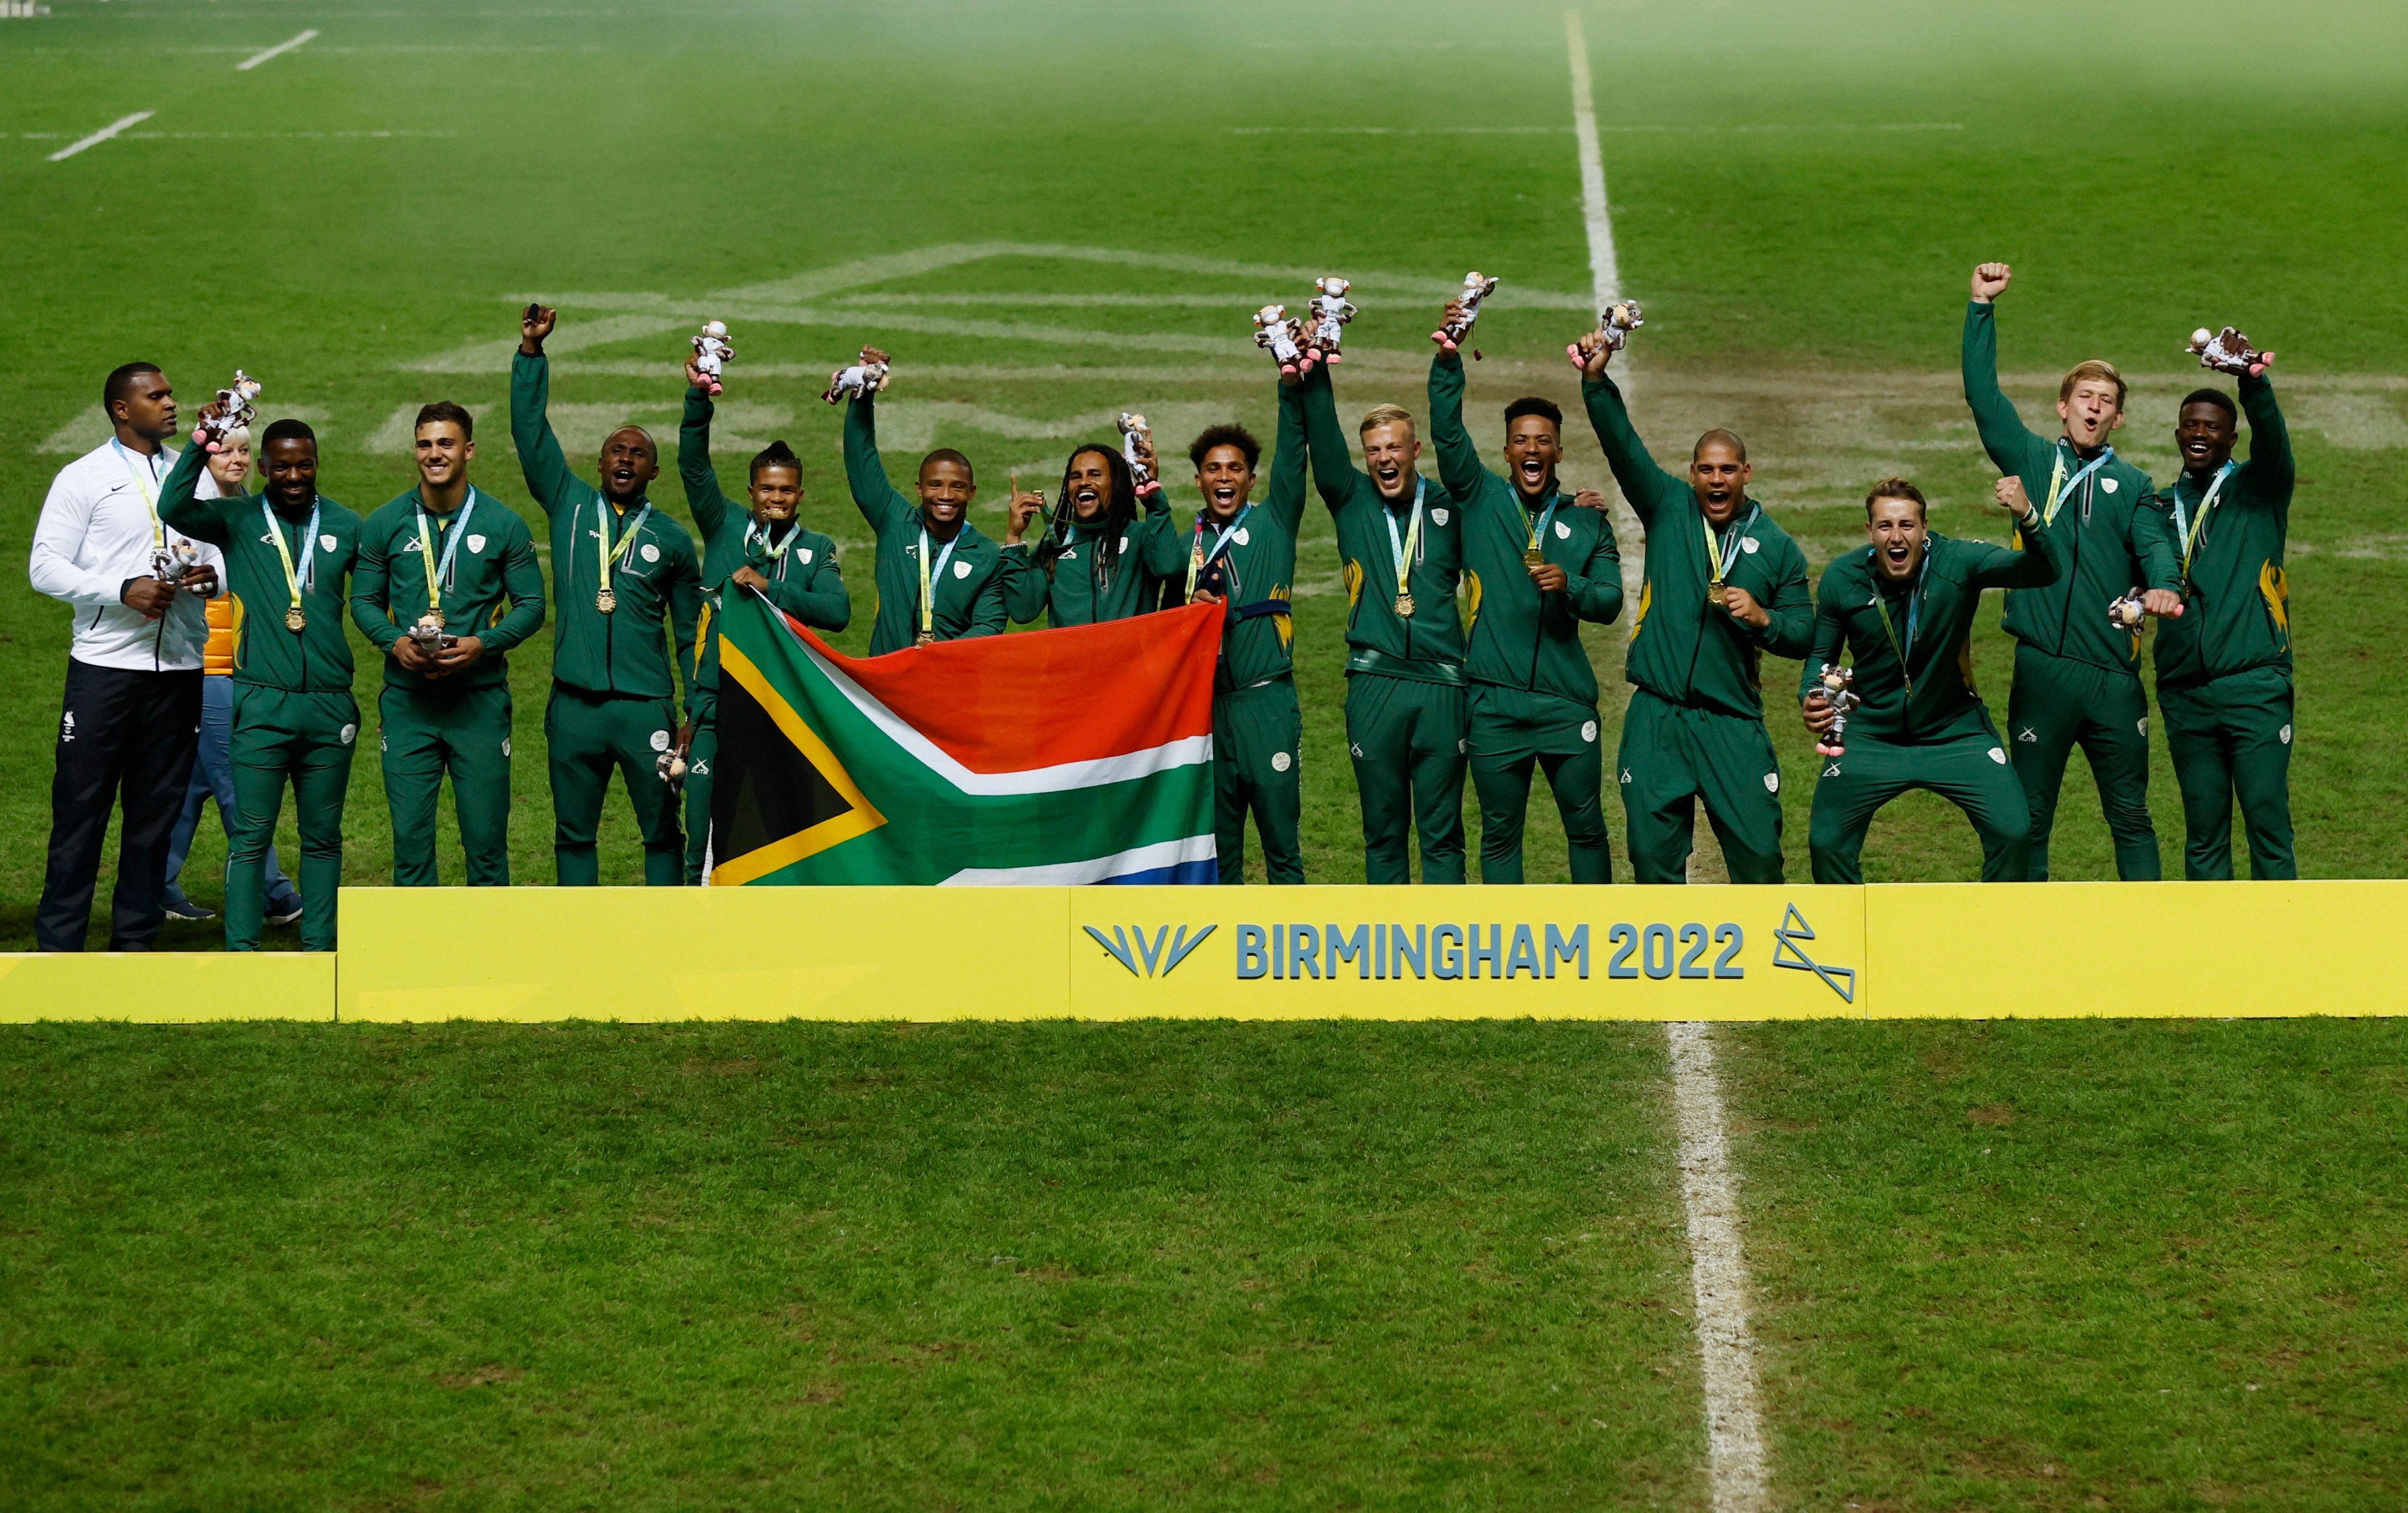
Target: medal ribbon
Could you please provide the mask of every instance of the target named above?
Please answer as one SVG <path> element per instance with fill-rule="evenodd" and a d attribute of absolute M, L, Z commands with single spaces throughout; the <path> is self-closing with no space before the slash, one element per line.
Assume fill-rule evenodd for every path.
<path fill-rule="evenodd" d="M 1929 549 L 1927 541 L 1922 563 L 1918 568 L 1914 585 L 1909 593 L 1906 635 L 1901 644 L 1877 582 L 1871 598 L 1900 665 L 1906 696 L 1912 699 L 1914 688 L 1908 657 L 1915 639 L 1919 620 L 1919 613 L 1930 560 Z"/>
<path fill-rule="evenodd" d="M 962 538 L 959 531 L 947 542 L 932 566 L 930 560 L 931 543 L 924 522 L 919 530 L 920 592 L 920 628 L 923 635 L 934 635 L 934 614 L 932 579 L 940 580 L 945 566 Z"/>
<path fill-rule="evenodd" d="M 112 437 L 110 444 L 116 450 L 134 480 L 138 496 L 143 500 L 150 525 L 154 553 L 165 548 L 164 525 L 158 514 L 155 500 L 155 479 L 150 477 L 147 469 L 135 462 L 134 457 L 119 439 Z"/>
<path fill-rule="evenodd" d="M 2173 492 L 2173 514 L 2182 549 L 2182 575 L 2186 586 L 2189 582 L 2192 559 L 2205 524 L 2225 483 L 2237 470 L 2238 464 L 2229 459 L 2216 474 L 2200 499 L 2196 519 L 2187 519 L 2180 496 L 2179 479 Z"/>
<path fill-rule="evenodd" d="M 1386 508 L 1382 509 L 1391 544 L 1397 593 L 1409 594 L 1411 564 L 1419 551 L 1424 515 L 1423 508 L 1427 480 L 1418 478 L 1409 525 L 1400 541 L 1396 521 L 1396 511 Z"/>
<path fill-rule="evenodd" d="M 601 592 L 614 592 L 614 568 L 632 550 L 641 526 L 651 512 L 649 502 L 643 504 L 614 546 L 610 545 L 609 520 L 613 512 L 608 500 L 596 493 L 597 520 L 598 588 Z"/>
<path fill-rule="evenodd" d="M 794 522 L 787 522 L 790 528 L 783 539 L 773 543 L 770 530 L 754 521 L 747 524 L 744 539 L 745 550 L 749 557 L 757 549 L 760 554 L 772 563 L 781 563 L 796 538 L 796 533 Z"/>
<path fill-rule="evenodd" d="M 1712 522 L 1701 515 L 1710 571 L 1710 583 L 1717 588 L 1726 580 L 1741 551 L 1742 540 L 1761 511 L 1761 505 L 1754 505 L 1746 520 L 1738 522 L 1724 539 L 1718 542 Z"/>
<path fill-rule="evenodd" d="M 2070 478 L 2065 477 L 2065 447 L 2061 445 L 2053 450 L 2053 467 L 2048 498 L 2042 516 L 2043 525 L 2053 525 L 2062 504 L 2081 484 L 2115 455 L 2112 446 L 2104 448 L 2099 456 L 2091 460 Z"/>
<path fill-rule="evenodd" d="M 1551 498 L 1543 512 L 1540 514 L 1530 525 L 1528 550 L 1541 551 L 1545 535 L 1563 496 L 1559 493 Z"/>
<path fill-rule="evenodd" d="M 1199 510 L 1195 530 L 1195 540 L 1186 583 L 1186 594 L 1192 598 L 1201 574 L 1226 552 L 1237 531 L 1242 527 L 1255 507 L 1250 503 L 1228 526 L 1220 530 L 1209 551 L 1205 549 L 1204 538 L 1207 523 L 1207 513 Z"/>
<path fill-rule="evenodd" d="M 422 503 L 415 507 L 419 550 L 426 573 L 430 611 L 439 616 L 441 612 L 440 589 L 452 583 L 454 557 L 476 503 L 476 492 L 472 484 L 466 499 L 452 521 L 438 562 L 432 541 L 427 514 Z"/>
<path fill-rule="evenodd" d="M 298 569 L 280 521 L 264 497 L 261 502 L 263 520 L 267 524 L 269 537 L 276 548 L 288 585 L 291 610 L 299 610 L 303 604 L 303 595 L 311 581 L 313 562 L 312 544 L 317 535 L 320 521 L 320 507 L 314 494 L 312 507 L 301 542 L 301 554 Z"/>

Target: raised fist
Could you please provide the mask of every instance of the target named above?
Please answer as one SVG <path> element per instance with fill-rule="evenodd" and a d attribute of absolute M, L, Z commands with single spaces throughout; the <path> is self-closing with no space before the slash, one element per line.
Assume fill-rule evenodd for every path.
<path fill-rule="evenodd" d="M 1976 303 L 1989 303 L 2005 291 L 2011 282 L 2012 271 L 2009 264 L 2002 263 L 1985 263 L 1974 269 L 1971 282 L 1971 297 Z"/>
<path fill-rule="evenodd" d="M 557 323 L 557 309 L 538 304 L 529 304 L 522 314 L 521 351 L 527 355 L 541 355 L 543 344 Z"/>

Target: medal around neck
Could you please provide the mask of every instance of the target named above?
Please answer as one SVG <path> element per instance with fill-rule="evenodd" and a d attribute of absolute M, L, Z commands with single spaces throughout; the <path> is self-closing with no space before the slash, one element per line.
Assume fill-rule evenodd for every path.
<path fill-rule="evenodd" d="M 287 609 L 284 620 L 288 631 L 297 634 L 305 631 L 308 623 L 306 613 L 300 606 L 294 605 Z"/>
<path fill-rule="evenodd" d="M 1409 619 L 1414 614 L 1414 599 L 1410 592 L 1398 592 L 1394 601 L 1395 613 L 1401 619 Z"/>
<path fill-rule="evenodd" d="M 617 607 L 618 597 L 612 588 L 605 587 L 597 591 L 595 598 L 595 607 L 600 613 L 606 615 L 613 614 Z"/>

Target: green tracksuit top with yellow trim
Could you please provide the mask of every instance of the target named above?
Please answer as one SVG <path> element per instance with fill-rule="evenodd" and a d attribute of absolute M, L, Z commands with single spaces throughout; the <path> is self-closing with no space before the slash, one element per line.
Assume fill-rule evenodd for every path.
<path fill-rule="evenodd" d="M 1624 602 L 1618 551 L 1606 512 L 1578 507 L 1562 490 L 1529 509 L 1512 481 L 1485 468 L 1462 421 L 1464 373 L 1459 352 L 1440 351 L 1433 360 L 1429 381 L 1430 414 L 1441 477 L 1451 500 L 1463 510 L 1464 595 L 1469 626 L 1465 669 L 1469 680 L 1496 687 L 1539 692 L 1595 707 L 1599 688 L 1578 630 L 1581 621 L 1610 624 Z M 1545 562 L 1564 568 L 1569 584 L 1562 592 L 1542 593 L 1529 577 L 1523 554 L 1550 505 L 1555 510 L 1540 546 Z"/>
<path fill-rule="evenodd" d="M 2157 621 L 2156 665 L 2160 685 L 2182 687 L 2262 666 L 2292 667 L 2285 550 L 2296 470 L 2286 428 L 2269 380 L 2244 376 L 2239 379 L 2240 402 L 2249 421 L 2249 455 L 2228 478 L 2202 522 L 2199 507 L 2211 481 L 2183 474 L 2155 499 L 2180 559 L 2183 531 L 2193 531 L 2185 587 L 2185 614 Z"/>
<path fill-rule="evenodd" d="M 429 607 L 428 572 L 418 529 L 420 492 L 414 488 L 376 509 L 363 524 L 358 565 L 351 580 L 351 612 L 353 622 L 385 657 L 385 685 L 413 691 L 486 688 L 508 682 L 507 655 L 542 625 L 546 605 L 543 574 L 524 519 L 500 500 L 473 487 L 471 495 L 449 515 L 426 512 L 427 539 L 440 575 L 447 550 L 451 553 L 450 573 L 440 587 L 441 612 L 449 635 L 480 636 L 484 655 L 462 672 L 434 679 L 405 667 L 389 653 Z"/>
<path fill-rule="evenodd" d="M 1372 673 L 1419 681 L 1461 683 L 1464 640 L 1455 598 L 1462 567 L 1462 509 L 1446 492 L 1416 475 L 1412 495 L 1392 507 L 1366 471 L 1354 464 L 1338 413 L 1327 367 L 1318 365 L 1301 385 L 1313 480 L 1333 519 L 1348 597 L 1349 673 Z M 1415 502 L 1421 508 L 1421 526 L 1404 574 L 1413 606 L 1411 617 L 1397 614 L 1397 556 L 1412 535 Z"/>
<path fill-rule="evenodd" d="M 1180 563 L 1174 581 L 1184 589 L 1190 568 L 1200 555 L 1212 559 L 1197 577 L 1196 590 L 1224 596 L 1225 628 L 1215 686 L 1218 692 L 1241 689 L 1293 674 L 1292 597 L 1298 532 L 1307 491 L 1307 445 L 1302 400 L 1297 385 L 1278 386 L 1278 425 L 1264 498 L 1242 511 L 1226 535 L 1200 507 L 1190 531 L 1180 537 Z"/>
<path fill-rule="evenodd" d="M 2112 670 L 2137 672 L 2141 637 L 2116 631 L 2107 620 L 2107 606 L 2135 588 L 2176 589 L 2179 568 L 2160 514 L 2148 504 L 2155 490 L 2151 478 L 2118 456 L 2112 457 L 2069 491 L 2054 520 L 2066 566 L 2056 581 L 2042 589 L 2019 589 L 2008 592 L 2003 624 L 2010 635 L 2039 650 Z M 2027 428 L 1999 385 L 1995 305 L 1970 301 L 1961 346 L 1964 392 L 1985 451 L 2000 472 L 2019 477 L 2038 511 L 2049 512 L 2052 479 L 2070 482 L 2099 454 L 2083 455 L 2062 435 L 2051 441 Z"/>
<path fill-rule="evenodd" d="M 1039 548 L 1027 543 L 1004 547 L 1004 555 L 1014 560 L 1006 586 L 1008 614 L 1014 623 L 1030 623 L 1044 614 L 1051 628 L 1093 624 L 1130 618 L 1157 605 L 1162 581 L 1183 575 L 1186 558 L 1164 490 L 1157 488 L 1141 497 L 1141 513 L 1121 528 L 1110 552 L 1104 551 L 1106 531 L 1068 519 L 1062 525 L 1061 549 L 1049 570 L 1041 564 Z"/>
<path fill-rule="evenodd" d="M 696 626 L 701 601 L 700 567 L 692 538 L 682 525 L 642 501 L 622 511 L 610 505 L 595 488 L 572 475 L 548 419 L 549 360 L 521 352 L 512 359 L 511 431 L 530 493 L 549 518 L 555 620 L 553 678 L 572 689 L 606 697 L 670 698 L 677 692 L 664 627 L 674 636 L 677 677 L 692 687 Z M 607 615 L 597 607 L 604 551 L 616 552 L 631 530 L 638 534 L 617 561 L 611 577 L 616 608 Z"/>
<path fill-rule="evenodd" d="M 874 396 L 848 400 L 843 431 L 844 460 L 852 496 L 876 537 L 874 579 L 877 600 L 869 654 L 876 656 L 914 646 L 920 630 L 922 510 L 890 482 L 876 445 Z M 1007 591 L 1025 564 L 1007 555 L 999 544 L 963 519 L 952 544 L 928 535 L 934 636 L 942 641 L 1003 634 L 1007 627 Z"/>
<path fill-rule="evenodd" d="M 706 391 L 689 387 L 680 431 L 678 464 L 688 505 L 702 539 L 701 578 L 704 593 L 695 685 L 710 692 L 719 687 L 719 635 L 716 613 L 735 572 L 749 565 L 767 581 L 766 595 L 777 608 L 813 628 L 836 634 L 849 625 L 850 597 L 841 577 L 834 539 L 792 521 L 767 535 L 754 529 L 750 512 L 724 494 L 710 459 L 710 428 L 716 407 Z"/>
<path fill-rule="evenodd" d="M 1813 691 L 1824 663 L 1842 664 L 1843 649 L 1854 665 L 1853 691 L 1862 703 L 1850 714 L 1847 732 L 1899 745 L 1938 744 L 1988 732 L 1984 708 L 1971 669 L 1969 635 L 1985 588 L 2044 589 L 2058 578 L 2064 566 L 2063 513 L 2056 530 L 2044 526 L 2035 507 L 2032 524 L 2021 532 L 2021 550 L 1928 534 L 1923 565 L 1914 578 L 1897 584 L 1880 575 L 1870 545 L 1833 559 L 1820 578 L 1815 620 L 1799 687 L 1800 701 Z"/>
<path fill-rule="evenodd" d="M 355 568 L 362 521 L 357 514 L 331 499 L 318 496 L 316 532 L 309 535 L 310 509 L 291 515 L 273 510 L 274 525 L 263 515 L 264 494 L 199 499 L 194 494 L 208 453 L 199 444 L 185 448 L 160 489 L 160 519 L 186 535 L 220 548 L 226 563 L 226 586 L 237 600 L 237 635 L 233 677 L 236 682 L 294 692 L 351 692 L 355 662 L 343 626 L 348 606 L 346 580 Z M 308 574 L 301 592 L 306 628 L 296 634 L 286 627 L 292 590 L 270 529 L 280 536 L 297 572 Z"/>
<path fill-rule="evenodd" d="M 1708 523 L 1689 481 L 1657 465 L 1636 433 L 1619 390 L 1608 375 L 1583 384 L 1584 405 L 1620 489 L 1648 535 L 1642 591 L 1625 663 L 1627 681 L 1666 700 L 1752 719 L 1763 717 L 1761 655 L 1802 658 L 1812 644 L 1815 611 L 1803 554 L 1792 537 L 1750 497 L 1720 530 Z M 1770 617 L 1761 631 L 1729 614 L 1710 589 L 1720 562 L 1730 564 L 1723 582 L 1746 590 Z"/>

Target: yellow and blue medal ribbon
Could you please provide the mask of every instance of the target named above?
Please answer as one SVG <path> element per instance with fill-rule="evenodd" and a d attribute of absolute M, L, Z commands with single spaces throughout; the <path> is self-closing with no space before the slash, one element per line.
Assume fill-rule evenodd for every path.
<path fill-rule="evenodd" d="M 931 543 L 924 522 L 919 528 L 918 548 L 920 573 L 920 620 L 919 645 L 932 644 L 935 639 L 933 581 L 940 581 L 944 567 L 962 538 L 960 531 L 945 544 L 942 553 L 931 564 Z"/>
<path fill-rule="evenodd" d="M 260 507 L 269 537 L 276 549 L 288 584 L 290 603 L 285 618 L 287 629 L 297 634 L 306 629 L 307 618 L 303 606 L 303 596 L 311 580 L 313 561 L 311 547 L 318 533 L 321 514 L 319 503 L 313 494 L 311 511 L 301 539 L 301 556 L 297 566 L 280 522 L 264 496 Z"/>
<path fill-rule="evenodd" d="M 1256 507 L 1249 503 L 1227 527 L 1220 529 L 1210 550 L 1205 549 L 1204 539 L 1208 517 L 1205 511 L 1199 510 L 1196 522 L 1195 539 L 1186 583 L 1186 595 L 1192 599 L 1202 573 L 1225 554 L 1237 532 L 1242 527 Z"/>
<path fill-rule="evenodd" d="M 2188 519 L 2181 500 L 2179 478 L 2173 491 L 2173 515 L 2182 550 L 2182 578 L 2186 593 L 2189 585 L 2193 556 L 2208 518 L 2226 482 L 2237 470 L 2238 464 L 2229 459 L 2218 471 L 2200 499 L 2196 519 Z"/>
<path fill-rule="evenodd" d="M 438 561 L 433 543 L 427 514 L 422 503 L 415 506 L 419 550 L 426 575 L 430 613 L 441 617 L 440 589 L 450 586 L 453 580 L 455 556 L 477 501 L 476 490 L 471 486 L 467 496 L 456 517 L 449 525 L 449 533 Z"/>
<path fill-rule="evenodd" d="M 632 549 L 651 510 L 648 501 L 642 505 L 614 546 L 610 542 L 609 521 L 612 511 L 607 499 L 596 493 L 598 579 L 595 606 L 599 612 L 608 615 L 615 611 L 617 601 L 614 584 L 614 569 Z"/>
<path fill-rule="evenodd" d="M 1914 584 L 1909 594 L 1906 636 L 1901 644 L 1877 581 L 1871 597 L 1899 664 L 1906 697 L 1911 700 L 1914 692 L 1908 657 L 1914 643 L 1919 623 L 1919 613 L 1930 561 L 1929 546 L 1927 541 Z"/>
<path fill-rule="evenodd" d="M 2060 443 L 2053 451 L 2053 467 L 2048 497 L 2042 515 L 2043 525 L 2053 525 L 2063 503 L 2086 479 L 2114 456 L 2114 447 L 2103 448 L 2099 456 L 2091 460 L 2069 478 L 2065 475 L 2065 459 L 2066 444 Z"/>
<path fill-rule="evenodd" d="M 1411 593 L 1410 578 L 1411 567 L 1420 550 L 1426 480 L 1417 477 L 1409 527 L 1400 539 L 1396 521 L 1396 511 L 1385 507 L 1382 508 L 1391 544 L 1397 591 L 1393 607 L 1399 618 L 1411 618 L 1414 611 L 1414 602 Z"/>

